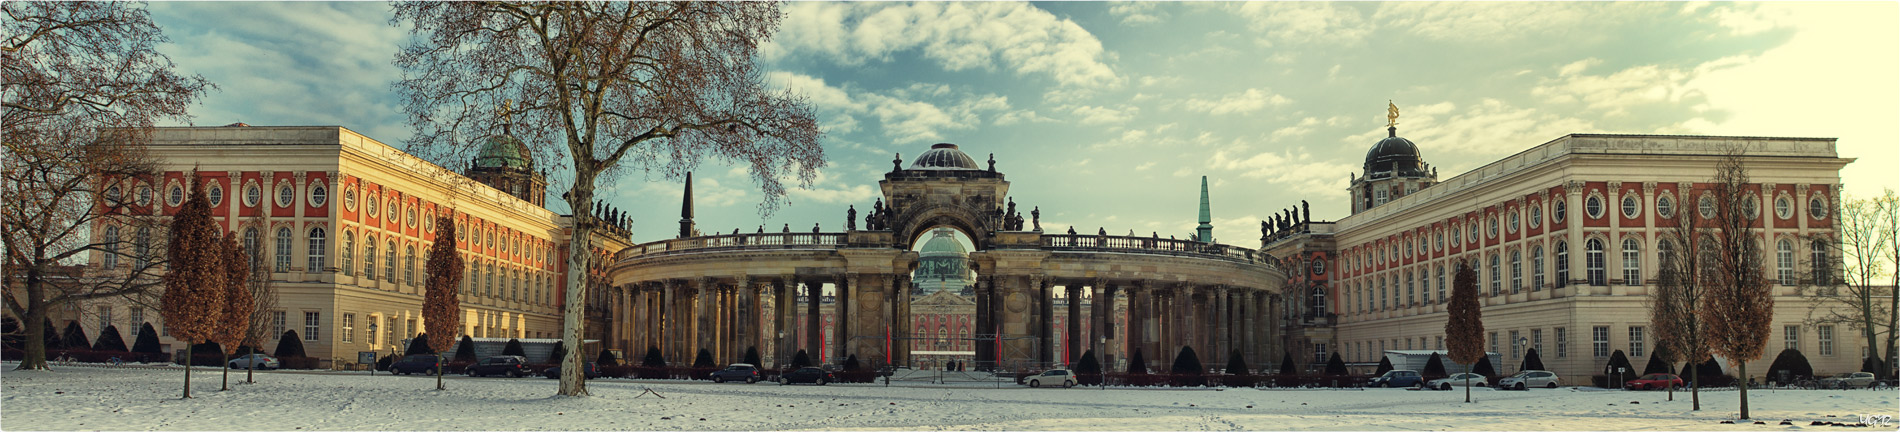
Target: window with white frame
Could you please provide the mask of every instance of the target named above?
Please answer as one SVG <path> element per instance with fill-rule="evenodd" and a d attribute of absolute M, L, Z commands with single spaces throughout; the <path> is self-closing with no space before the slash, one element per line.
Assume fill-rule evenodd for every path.
<path fill-rule="evenodd" d="M 1378 293 L 1380 304 L 1380 309 L 1386 309 L 1390 307 L 1389 300 L 1387 296 L 1386 280 L 1382 277 L 1377 278 L 1378 284 Z"/>
<path fill-rule="evenodd" d="M 280 336 L 287 332 L 287 312 L 280 310 L 273 310 L 271 313 L 272 337 Z"/>
<path fill-rule="evenodd" d="M 104 333 L 107 327 L 113 325 L 112 316 L 113 310 L 111 306 L 102 306 L 97 306 L 98 324 L 99 332 Z"/>
<path fill-rule="evenodd" d="M 1446 292 L 1447 288 L 1446 279 L 1446 268 L 1442 264 L 1436 267 L 1435 275 L 1437 290 L 1436 297 L 1442 303 L 1446 301 Z"/>
<path fill-rule="evenodd" d="M 1499 333 L 1494 331 L 1489 333 L 1489 352 L 1500 352 L 1499 338 Z"/>
<path fill-rule="evenodd" d="M 133 244 L 133 256 L 134 270 L 143 269 L 149 264 L 150 254 L 150 244 L 151 236 L 149 227 L 139 227 L 136 231 Z"/>
<path fill-rule="evenodd" d="M 1826 240 L 1817 238 L 1812 241 L 1811 248 L 1811 255 L 1812 277 L 1813 281 L 1816 286 L 1825 286 L 1832 285 L 1834 278 L 1830 276 L 1832 269 L 1832 263 L 1830 259 L 1828 250 L 1830 246 Z"/>
<path fill-rule="evenodd" d="M 1406 287 L 1406 300 L 1404 305 L 1415 305 L 1417 302 L 1416 293 L 1411 271 L 1406 271 L 1404 276 Z"/>
<path fill-rule="evenodd" d="M 1314 362 L 1319 363 L 1327 361 L 1326 356 L 1326 345 L 1322 343 L 1314 343 L 1313 346 L 1314 358 Z"/>
<path fill-rule="evenodd" d="M 145 320 L 144 315 L 144 309 L 140 307 L 130 307 L 128 314 L 129 318 L 130 334 L 135 341 L 142 331 Z"/>
<path fill-rule="evenodd" d="M 1622 213 L 1625 218 L 1635 218 L 1639 215 L 1640 209 L 1640 204 L 1634 195 L 1625 195 L 1622 199 Z"/>
<path fill-rule="evenodd" d="M 1605 273 L 1603 243 L 1598 239 L 1590 239 L 1586 241 L 1586 273 L 1589 284 L 1593 286 L 1606 286 L 1607 282 Z"/>
<path fill-rule="evenodd" d="M 1794 249 L 1792 242 L 1786 239 L 1782 239 L 1777 242 L 1776 258 L 1777 256 L 1777 279 L 1780 284 L 1786 286 L 1794 285 Z"/>
<path fill-rule="evenodd" d="M 1490 254 L 1490 271 L 1489 276 L 1490 292 L 1493 296 L 1501 294 L 1501 273 L 1500 256 L 1496 254 Z"/>
<path fill-rule="evenodd" d="M 1817 325 L 1817 341 L 1819 354 L 1823 356 L 1834 356 L 1834 334 L 1832 325 Z"/>
<path fill-rule="evenodd" d="M 1444 336 L 1435 336 L 1435 345 L 1436 345 L 1435 349 L 1440 350 L 1445 350 L 1444 340 Z"/>
<path fill-rule="evenodd" d="M 341 330 L 339 334 L 341 341 L 346 343 L 353 342 L 354 338 L 354 322 L 355 315 L 352 313 L 344 313 L 342 316 Z"/>
<path fill-rule="evenodd" d="M 305 332 L 303 336 L 305 341 L 316 341 L 320 340 L 320 331 L 321 327 L 320 318 L 320 312 L 310 311 L 304 312 Z"/>
<path fill-rule="evenodd" d="M 103 267 L 108 270 L 115 269 L 119 263 L 119 257 L 117 254 L 120 249 L 118 246 L 120 239 L 120 229 L 115 226 L 109 226 L 104 231 L 103 241 L 105 250 L 102 254 L 102 259 Z"/>
<path fill-rule="evenodd" d="M 1622 243 L 1622 260 L 1623 278 L 1626 286 L 1639 286 L 1643 284 L 1640 268 L 1641 266 L 1640 262 L 1641 256 L 1639 242 L 1633 238 L 1626 238 Z"/>
<path fill-rule="evenodd" d="M 385 243 L 386 248 L 384 265 L 387 270 L 385 273 L 387 283 L 395 284 L 398 280 L 398 254 L 396 242 L 392 240 Z"/>
<path fill-rule="evenodd" d="M 281 227 L 277 232 L 276 241 L 275 272 L 288 272 L 291 259 L 291 246 L 292 234 L 289 228 L 285 227 Z"/>
<path fill-rule="evenodd" d="M 310 232 L 308 242 L 308 257 L 307 262 L 308 266 L 306 271 L 311 272 L 317 272 L 321 271 L 326 267 L 325 256 L 325 251 L 327 250 L 326 239 L 326 234 L 324 228 L 313 228 Z"/>
<path fill-rule="evenodd" d="M 1592 335 L 1593 355 L 1596 357 L 1608 357 L 1610 354 L 1609 326 L 1594 326 L 1592 329 Z"/>
<path fill-rule="evenodd" d="M 363 263 L 363 278 L 367 281 L 373 283 L 377 278 L 377 267 L 376 263 L 377 253 L 377 241 L 375 237 L 366 235 L 364 240 Z"/>
<path fill-rule="evenodd" d="M 1520 250 L 1513 250 L 1511 253 L 1510 265 L 1511 275 L 1511 280 L 1510 284 L 1512 289 L 1511 293 L 1518 293 L 1522 291 L 1523 282 L 1522 275 L 1522 254 Z"/>
<path fill-rule="evenodd" d="M 1554 330 L 1554 335 L 1555 351 L 1556 357 L 1561 358 L 1567 357 L 1567 335 L 1565 327 L 1557 327 L 1552 330 Z"/>
<path fill-rule="evenodd" d="M 340 249 L 341 260 L 340 265 L 340 269 L 345 276 L 352 276 L 355 272 L 354 265 L 355 267 L 355 244 L 352 232 L 345 231 L 343 238 L 343 242 Z"/>
<path fill-rule="evenodd" d="M 1544 352 L 1543 347 L 1543 340 L 1542 336 L 1543 334 L 1541 329 L 1531 329 L 1531 349 L 1541 353 Z"/>
<path fill-rule="evenodd" d="M 1531 292 L 1539 291 L 1544 287 L 1545 281 L 1545 266 L 1544 251 L 1541 245 L 1532 245 L 1531 260 L 1532 276 Z"/>
<path fill-rule="evenodd" d="M 1628 329 L 1629 343 L 1629 351 L 1632 356 L 1640 357 L 1645 355 L 1645 327 L 1641 326 L 1630 326 Z"/>
<path fill-rule="evenodd" d="M 1786 325 L 1784 328 L 1784 348 L 1791 350 L 1800 350 L 1800 327 L 1797 325 Z"/>
<path fill-rule="evenodd" d="M 1432 295 L 1431 297 L 1432 290 L 1429 275 L 1430 271 L 1429 267 L 1425 268 L 1421 268 L 1418 273 L 1418 281 L 1421 287 L 1420 292 L 1421 302 L 1425 304 L 1431 304 Z"/>
<path fill-rule="evenodd" d="M 417 259 L 414 245 L 405 246 L 404 279 L 404 284 L 412 286 L 416 285 L 416 267 Z"/>
<path fill-rule="evenodd" d="M 1511 347 L 1511 356 L 1510 358 L 1514 360 L 1522 358 L 1521 350 L 1525 348 L 1518 342 L 1520 338 L 1519 331 L 1515 330 L 1509 331 Z"/>

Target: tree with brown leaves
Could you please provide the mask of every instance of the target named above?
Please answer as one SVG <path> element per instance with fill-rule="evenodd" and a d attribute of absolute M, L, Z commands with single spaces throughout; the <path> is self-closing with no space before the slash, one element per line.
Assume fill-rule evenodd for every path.
<path fill-rule="evenodd" d="M 1715 177 L 1707 190 L 1698 197 L 1698 211 L 1712 210 L 1702 231 L 1715 243 L 1700 275 L 1706 292 L 1701 301 L 1702 324 L 1712 352 L 1728 360 L 1742 378 L 1738 381 L 1740 419 L 1749 419 L 1747 362 L 1760 358 L 1770 335 L 1774 300 L 1763 262 L 1761 240 L 1756 230 L 1761 224 L 1758 186 L 1751 184 L 1739 150 L 1725 156 L 1718 164 Z"/>
<path fill-rule="evenodd" d="M 581 347 L 582 315 L 589 284 L 587 270 L 595 267 L 591 243 L 600 221 L 593 219 L 596 181 L 630 171 L 678 177 L 709 156 L 747 166 L 764 191 L 763 214 L 774 210 L 786 192 L 781 177 L 794 177 L 807 187 L 825 163 L 819 141 L 822 134 L 808 104 L 800 97 L 767 88 L 754 60 L 759 45 L 774 34 L 782 15 L 776 2 L 397 2 L 393 22 L 412 22 L 413 41 L 399 52 L 394 62 L 406 75 L 396 86 L 416 134 L 407 142 L 411 150 L 442 160 L 458 160 L 476 150 L 467 140 L 495 135 L 505 126 L 533 152 L 555 160 L 565 155 L 573 176 L 570 189 L 562 195 L 574 217 L 564 285 L 563 341 L 569 346 Z M 558 394 L 573 396 L 587 395 L 581 374 L 562 374 Z M 572 350 L 560 363 L 565 370 L 581 370 L 581 349 Z"/>
<path fill-rule="evenodd" d="M 247 251 L 240 245 L 234 233 L 226 233 L 221 244 L 223 262 L 219 264 L 224 272 L 225 299 L 223 303 L 222 318 L 216 323 L 219 328 L 214 339 L 224 351 L 223 372 L 224 381 L 221 391 L 229 390 L 229 356 L 242 344 L 247 340 L 246 334 L 250 331 L 251 310 L 254 302 L 249 281 L 252 271 Z M 255 368 L 255 361 L 251 361 L 247 370 Z"/>
<path fill-rule="evenodd" d="M 1486 354 L 1483 345 L 1484 326 L 1479 299 L 1479 290 L 1476 271 L 1468 261 L 1460 261 L 1456 266 L 1451 297 L 1447 306 L 1446 342 L 1447 354 L 1454 362 L 1466 365 L 1466 372 L 1470 372 L 1470 366 L 1483 358 Z M 1470 403 L 1470 386 L 1467 381 L 1466 386 L 1465 402 Z"/>
<path fill-rule="evenodd" d="M 169 59 L 154 49 L 167 40 L 138 2 L 0 2 L 0 109 L 0 143 L 7 152 L 0 160 L 0 238 L 4 238 L 6 285 L 20 287 L 3 295 L 6 312 L 21 321 L 25 354 L 17 369 L 47 369 L 43 327 L 48 310 L 88 300 L 145 296 L 161 288 L 155 276 L 163 269 L 162 248 L 138 242 L 164 238 L 164 222 L 144 217 L 153 207 L 134 196 L 149 196 L 155 166 L 143 149 L 151 128 L 158 119 L 189 120 L 185 109 L 211 87 L 202 77 L 177 75 Z M 78 277 L 50 277 L 79 259 L 99 264 Z"/>
<path fill-rule="evenodd" d="M 190 195 L 173 217 L 168 248 L 170 271 L 164 275 L 165 290 L 161 298 L 160 312 L 174 338 L 186 343 L 186 376 L 183 398 L 190 398 L 191 345 L 212 341 L 219 337 L 224 330 L 221 325 L 228 286 L 225 282 L 227 270 L 223 265 L 225 255 L 220 242 L 222 228 L 212 219 L 208 199 L 196 170 L 192 174 Z"/>
<path fill-rule="evenodd" d="M 1655 355 L 1668 357 L 1661 360 L 1673 364 L 1678 360 L 1698 365 L 1710 359 L 1710 347 L 1703 331 L 1702 318 L 1698 311 L 1706 290 L 1701 286 L 1699 276 L 1703 270 L 1704 259 L 1711 251 L 1704 248 L 1708 241 L 1697 241 L 1699 229 L 1706 222 L 1697 210 L 1685 205 L 1675 209 L 1673 214 L 1658 219 L 1659 232 L 1657 249 L 1660 263 L 1658 268 L 1656 288 L 1650 291 L 1648 302 L 1651 316 L 1651 323 L 1658 346 Z M 1683 378 L 1689 381 L 1692 394 L 1692 410 L 1700 410 L 1699 389 L 1699 373 Z M 1673 387 L 1669 398 L 1673 399 Z"/>
<path fill-rule="evenodd" d="M 1900 273 L 1893 268 L 1900 259 L 1900 198 L 1889 188 L 1884 195 L 1868 198 L 1842 199 L 1842 204 L 1830 211 L 1838 227 L 1839 240 L 1819 235 L 1806 240 L 1811 245 L 1823 247 L 1830 262 L 1815 262 L 1810 258 L 1804 262 L 1811 275 L 1833 276 L 1838 262 L 1843 277 L 1800 278 L 1812 285 L 1803 292 L 1810 300 L 1809 322 L 1841 324 L 1861 332 L 1868 349 L 1868 361 L 1877 361 L 1881 365 L 1875 373 L 1882 378 L 1891 378 L 1895 355 L 1896 311 L 1900 311 L 1900 291 L 1894 288 L 1900 284 Z M 1885 341 L 1885 355 L 1881 354 L 1881 341 Z"/>
<path fill-rule="evenodd" d="M 451 211 L 438 218 L 435 224 L 437 231 L 426 262 L 425 297 L 423 307 L 426 331 L 424 335 L 425 343 L 438 353 L 445 352 L 461 331 L 458 291 L 465 269 L 463 260 L 457 251 L 457 228 Z M 441 365 L 445 361 L 438 361 L 437 376 L 437 390 L 444 390 Z"/>

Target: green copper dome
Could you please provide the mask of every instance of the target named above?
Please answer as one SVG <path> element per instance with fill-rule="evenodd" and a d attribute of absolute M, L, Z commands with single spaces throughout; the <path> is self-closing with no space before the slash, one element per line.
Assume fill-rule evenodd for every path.
<path fill-rule="evenodd" d="M 954 237 L 954 231 L 944 228 L 932 230 L 932 237 L 919 250 L 919 266 L 914 277 L 918 280 L 964 280 L 968 271 L 967 264 L 967 250 Z"/>
<path fill-rule="evenodd" d="M 509 135 L 495 135 L 484 140 L 480 151 L 474 160 L 474 168 L 510 168 L 528 170 L 533 170 L 533 162 L 532 155 L 521 141 Z"/>

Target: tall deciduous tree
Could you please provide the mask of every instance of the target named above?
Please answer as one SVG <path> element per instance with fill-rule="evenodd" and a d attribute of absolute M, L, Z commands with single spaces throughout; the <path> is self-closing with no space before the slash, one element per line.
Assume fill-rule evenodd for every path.
<path fill-rule="evenodd" d="M 774 34 L 782 15 L 776 2 L 397 2 L 393 22 L 413 22 L 413 41 L 399 52 L 394 63 L 405 71 L 405 78 L 396 85 L 416 134 L 407 142 L 412 149 L 467 154 L 467 139 L 493 135 L 503 123 L 514 125 L 512 132 L 539 155 L 566 156 L 573 183 L 563 196 L 575 218 L 566 266 L 563 341 L 581 347 L 583 302 L 587 297 L 592 235 L 600 221 L 593 220 L 596 181 L 630 171 L 681 175 L 709 156 L 747 166 L 764 191 L 761 213 L 773 211 L 786 191 L 779 178 L 790 176 L 808 186 L 825 160 L 818 141 L 822 134 L 805 99 L 767 88 L 754 60 L 758 46 Z M 587 395 L 581 374 L 563 374 L 558 394 Z M 578 348 L 561 360 L 564 370 L 581 370 Z M 496 111 L 510 100 L 520 109 Z"/>
<path fill-rule="evenodd" d="M 1826 257 L 1839 257 L 1831 262 L 1807 262 L 1815 274 L 1833 275 L 1833 262 L 1838 262 L 1844 277 L 1837 281 L 1808 277 L 1812 284 L 1805 293 L 1811 300 L 1810 322 L 1841 324 L 1861 332 L 1867 346 L 1869 358 L 1884 359 L 1878 375 L 1890 378 L 1895 355 L 1896 310 L 1900 310 L 1900 290 L 1893 289 L 1900 280 L 1900 225 L 1900 198 L 1889 188 L 1884 195 L 1870 198 L 1843 199 L 1839 208 L 1832 211 L 1839 235 L 1838 240 L 1824 237 L 1809 239 L 1810 246 L 1827 247 Z"/>
<path fill-rule="evenodd" d="M 1661 226 L 1658 233 L 1657 248 L 1659 261 L 1656 288 L 1649 292 L 1648 304 L 1651 323 L 1658 347 L 1653 356 L 1666 356 L 1665 361 L 1672 362 L 1680 361 L 1695 364 L 1711 359 L 1709 341 L 1704 334 L 1700 307 L 1706 292 L 1700 276 L 1709 257 L 1714 253 L 1713 238 L 1700 235 L 1700 227 L 1708 223 L 1701 215 L 1699 200 L 1688 191 L 1679 191 L 1682 205 L 1658 221 Z M 1699 374 L 1682 377 L 1689 381 L 1692 399 L 1692 411 L 1700 410 L 1699 387 Z"/>
<path fill-rule="evenodd" d="M 1456 363 L 1470 365 L 1485 357 L 1483 342 L 1484 325 L 1482 320 L 1476 271 L 1468 262 L 1461 261 L 1456 266 L 1451 296 L 1447 309 L 1446 344 L 1448 357 Z M 1470 403 L 1470 387 L 1468 381 L 1466 387 L 1466 402 Z M 1468 366 L 1466 372 L 1470 372 Z"/>
<path fill-rule="evenodd" d="M 1706 294 L 1701 301 L 1701 313 L 1705 314 L 1703 325 L 1713 353 L 1727 359 L 1738 372 L 1739 419 L 1750 419 L 1746 362 L 1760 358 L 1769 338 L 1774 301 L 1762 258 L 1761 238 L 1753 229 L 1760 226 L 1760 193 L 1751 185 L 1739 151 L 1726 155 L 1719 163 L 1709 188 L 1699 199 L 1698 206 L 1712 205 L 1713 214 L 1703 230 L 1714 240 L 1713 259 L 1706 263 L 1701 277 Z"/>
<path fill-rule="evenodd" d="M 224 254 L 220 246 L 221 230 L 211 216 L 207 197 L 198 176 L 194 170 L 191 181 L 190 196 L 173 216 L 168 249 L 170 271 L 164 275 L 165 290 L 161 298 L 160 312 L 174 338 L 187 343 L 187 361 L 184 398 L 190 398 L 191 344 L 215 341 L 221 332 L 220 321 L 224 312 L 222 305 L 226 298 L 226 270 L 223 266 Z"/>
<path fill-rule="evenodd" d="M 463 278 L 465 264 L 458 251 L 456 236 L 458 228 L 450 215 L 446 213 L 435 221 L 437 231 L 426 262 L 425 297 L 423 307 L 426 331 L 423 336 L 430 347 L 448 347 L 461 330 L 458 290 Z M 444 390 L 442 364 L 447 362 L 439 359 L 437 370 L 437 390 Z"/>
<path fill-rule="evenodd" d="M 213 87 L 201 77 L 175 74 L 171 60 L 155 50 L 166 39 L 141 4 L 128 2 L 20 2 L 0 3 L 0 91 L 0 143 L 7 151 L 0 159 L 0 218 L 8 285 L 21 287 L 2 296 L 7 312 L 21 320 L 25 355 L 17 369 L 46 369 L 43 322 L 51 308 L 88 300 L 144 295 L 160 288 L 155 276 L 163 264 L 156 249 L 134 245 L 135 233 L 145 233 L 144 239 L 162 238 L 162 222 L 139 216 L 151 206 L 133 204 L 135 185 L 125 179 L 149 179 L 155 168 L 143 148 L 157 119 L 188 120 L 185 108 Z M 122 265 L 70 276 L 60 270 L 98 256 L 124 257 Z M 122 230 L 119 236 L 109 236 L 108 226 Z"/>
<path fill-rule="evenodd" d="M 247 342 L 246 336 L 250 331 L 254 300 L 249 279 L 253 275 L 248 254 L 239 243 L 234 233 L 226 233 L 220 247 L 224 262 L 220 264 L 224 273 L 224 296 L 222 318 L 215 324 L 219 327 L 215 339 L 223 349 L 225 356 L 224 364 L 229 365 L 229 357 L 237 347 Z M 253 374 L 257 361 L 251 361 L 247 367 L 247 382 L 254 382 Z M 220 391 L 228 390 L 230 368 L 226 366 L 223 370 L 224 382 Z"/>
<path fill-rule="evenodd" d="M 243 313 L 249 316 L 243 336 L 242 343 L 261 351 L 262 344 L 281 335 L 273 333 L 272 313 L 277 306 L 277 291 L 271 277 L 270 270 L 261 260 L 262 244 L 244 246 L 244 258 L 248 265 L 248 286 L 250 298 L 247 309 Z M 260 213 L 249 222 L 253 226 L 268 226 Z M 246 382 L 254 382 L 254 366 L 247 370 Z"/>

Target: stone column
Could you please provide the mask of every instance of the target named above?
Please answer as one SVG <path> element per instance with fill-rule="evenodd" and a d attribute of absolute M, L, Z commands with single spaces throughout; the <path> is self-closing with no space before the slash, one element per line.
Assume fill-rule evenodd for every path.
<path fill-rule="evenodd" d="M 805 322 L 804 346 L 811 361 L 815 364 L 822 363 L 820 359 L 825 356 L 822 344 L 824 336 L 822 332 L 822 317 L 820 309 L 822 302 L 823 281 L 816 283 L 807 283 L 806 288 L 807 298 Z"/>
<path fill-rule="evenodd" d="M 1561 224 L 1552 224 L 1553 229 L 1561 228 L 1566 230 L 1568 280 L 1561 281 L 1560 287 L 1574 287 L 1570 292 L 1573 295 L 1587 294 L 1589 290 L 1585 288 L 1575 288 L 1580 280 L 1586 279 L 1584 244 L 1584 235 L 1582 218 L 1587 217 L 1582 205 L 1585 182 L 1574 180 L 1567 182 L 1565 191 L 1566 209 L 1564 220 Z"/>
<path fill-rule="evenodd" d="M 716 317 L 717 284 L 711 279 L 702 277 L 697 280 L 694 301 L 695 324 L 696 324 L 695 344 L 688 354 L 687 360 L 689 364 L 696 360 L 699 350 L 705 350 L 713 354 L 714 358 L 718 358 L 717 348 Z"/>
<path fill-rule="evenodd" d="M 993 339 L 985 340 L 985 338 L 993 338 L 995 334 L 993 319 L 994 312 L 993 283 L 991 277 L 979 274 L 976 279 L 975 298 L 975 319 L 972 333 L 973 339 L 972 344 L 978 366 L 995 361 L 994 348 L 995 344 Z"/>
<path fill-rule="evenodd" d="M 1109 334 L 1107 330 L 1112 324 L 1109 320 L 1113 306 L 1113 301 L 1107 292 L 1105 282 L 1098 278 L 1090 288 L 1090 305 L 1088 319 L 1090 326 L 1090 333 L 1084 343 L 1091 347 L 1099 364 L 1103 365 L 1105 371 L 1110 365 L 1105 361 L 1108 351 L 1104 339 Z M 1073 321 L 1079 319 L 1072 310 L 1070 319 Z M 1081 360 L 1079 356 L 1073 359 L 1078 362 Z"/>
<path fill-rule="evenodd" d="M 835 350 L 833 363 L 841 365 L 851 353 L 850 349 L 851 323 L 855 317 L 852 308 L 852 290 L 856 288 L 858 273 L 847 273 L 840 281 L 836 290 L 834 304 L 834 332 L 830 342 Z"/>
<path fill-rule="evenodd" d="M 1215 344 L 1216 352 L 1210 357 L 1209 361 L 1224 367 L 1226 359 L 1230 354 L 1234 339 L 1232 335 L 1234 328 L 1231 324 L 1232 318 L 1231 303 L 1229 299 L 1229 289 L 1224 285 L 1215 287 L 1216 326 L 1219 334 Z"/>
<path fill-rule="evenodd" d="M 1053 329 L 1053 298 L 1051 281 L 1045 281 L 1041 275 L 1033 275 L 1029 277 L 1030 283 L 1030 292 L 1036 297 L 1032 303 L 1036 308 L 1036 317 L 1034 321 L 1036 328 L 1037 346 L 1035 350 L 1035 360 L 1041 365 L 1048 365 L 1053 363 L 1053 350 L 1054 346 Z"/>
<path fill-rule="evenodd" d="M 1083 299 L 1083 287 L 1078 285 L 1065 286 L 1068 299 L 1066 325 L 1067 323 L 1067 331 L 1065 343 L 1066 361 L 1072 363 L 1080 361 L 1082 353 L 1081 347 L 1087 342 L 1083 337 L 1081 324 L 1084 319 L 1081 306 Z M 1101 285 L 1099 280 L 1092 283 L 1094 291 L 1099 291 Z M 1100 334 L 1098 328 L 1096 334 Z"/>
<path fill-rule="evenodd" d="M 757 285 L 750 278 L 742 278 L 743 283 L 739 284 L 735 293 L 737 306 L 735 311 L 736 321 L 735 329 L 738 336 L 734 349 L 734 358 L 743 359 L 747 350 L 763 350 L 759 343 L 761 333 L 758 325 L 760 314 Z"/>

